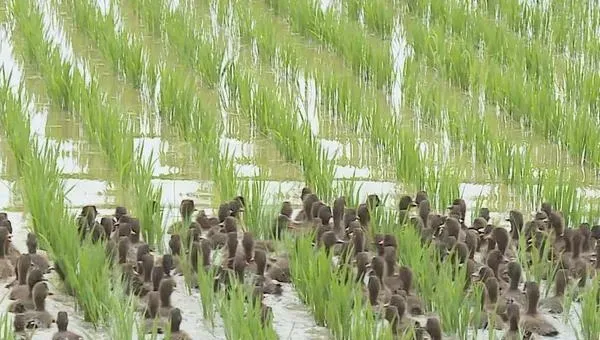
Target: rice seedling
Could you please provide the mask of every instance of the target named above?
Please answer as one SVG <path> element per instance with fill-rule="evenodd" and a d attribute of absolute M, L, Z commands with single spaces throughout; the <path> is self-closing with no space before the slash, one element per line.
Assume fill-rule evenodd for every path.
<path fill-rule="evenodd" d="M 290 253 L 290 268 L 294 284 L 301 298 L 311 309 L 317 324 L 327 326 L 337 339 L 355 339 L 361 336 L 366 339 L 373 339 L 390 338 L 391 333 L 386 329 L 377 328 L 377 321 L 374 315 L 365 302 L 360 287 L 357 283 L 351 268 L 343 264 L 336 269 L 331 260 L 331 256 L 326 254 L 323 248 L 316 250 L 312 246 L 313 234 L 305 237 L 298 238 L 294 241 L 288 241 L 287 249 L 292 249 Z"/>
<path fill-rule="evenodd" d="M 233 283 L 229 288 L 227 292 L 222 295 L 219 301 L 219 305 L 225 328 L 226 339 L 279 339 L 272 327 L 272 316 L 266 313 L 263 324 L 263 309 L 261 305 L 261 301 L 256 299 L 251 292 L 247 292 L 249 288 L 238 282 L 236 278 L 230 278 Z"/>
<path fill-rule="evenodd" d="M 29 104 L 21 87 L 14 93 L 8 84 L 7 77 L 11 76 L 3 74 L 1 92 L 3 107 L 0 117 L 5 136 L 17 163 L 19 182 L 25 205 L 32 218 L 31 230 L 38 235 L 42 248 L 47 250 L 65 275 L 65 283 L 77 298 L 78 305 L 83 309 L 86 319 L 96 324 L 107 321 L 121 314 L 125 315 L 133 311 L 125 306 L 116 304 L 123 299 L 121 295 L 110 290 L 110 283 L 106 279 L 110 274 L 104 248 L 101 244 L 93 244 L 87 239 L 81 244 L 74 218 L 66 207 L 65 188 L 56 162 L 58 149 L 39 142 L 36 138 L 31 137 L 29 116 L 26 111 Z M 119 328 L 121 338 L 130 336 L 126 329 Z M 62 228 L 54 228 L 58 224 Z M 107 313 L 110 309 L 114 313 Z"/>
<path fill-rule="evenodd" d="M 600 326 L 598 322 L 600 291 L 600 280 L 597 275 L 592 282 L 592 284 L 588 286 L 580 297 L 581 305 L 581 311 L 576 312 L 579 323 L 580 331 L 575 327 L 577 339 L 597 339 L 600 335 Z"/>
<path fill-rule="evenodd" d="M 134 149 L 133 137 L 130 133 L 127 121 L 121 119 L 120 110 L 116 104 L 107 99 L 91 70 L 82 64 L 75 64 L 63 59 L 57 46 L 45 38 L 44 34 L 49 28 L 44 25 L 41 9 L 31 2 L 12 1 L 10 5 L 19 31 L 25 39 L 29 59 L 35 61 L 46 84 L 51 101 L 62 109 L 74 114 L 79 114 L 89 139 L 100 146 L 111 164 L 118 169 L 117 174 L 118 182 L 124 192 L 122 197 L 133 197 L 133 212 L 141 219 L 143 236 L 148 243 L 161 245 L 159 241 L 163 233 L 161 226 L 162 214 L 156 205 L 161 194 L 160 189 L 153 187 L 150 182 L 152 174 L 152 163 L 144 160 L 142 148 Z"/>

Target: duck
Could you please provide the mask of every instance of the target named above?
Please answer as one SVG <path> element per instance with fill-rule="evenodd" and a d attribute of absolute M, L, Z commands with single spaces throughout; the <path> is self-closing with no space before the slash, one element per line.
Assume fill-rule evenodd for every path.
<path fill-rule="evenodd" d="M 395 274 L 396 261 L 397 257 L 396 252 L 396 248 L 390 246 L 386 246 L 385 249 L 384 259 L 385 263 L 385 276 L 383 277 L 383 281 L 386 287 L 388 287 L 392 293 L 396 293 L 402 289 L 404 284 L 401 277 L 397 274 Z"/>
<path fill-rule="evenodd" d="M 371 212 L 376 208 L 380 206 L 381 202 L 380 197 L 376 194 L 369 194 L 366 199 L 365 203 L 361 203 L 358 207 L 356 212 L 362 227 L 366 229 L 369 227 L 371 218 Z"/>
<path fill-rule="evenodd" d="M 483 207 L 481 207 L 479 211 L 479 213 L 478 217 L 480 217 L 486 220 L 486 222 L 489 222 L 490 218 L 490 212 L 489 208 Z"/>
<path fill-rule="evenodd" d="M 498 279 L 500 290 L 503 292 L 508 289 L 508 284 L 501 275 L 504 271 L 504 269 L 508 261 L 505 256 L 501 252 L 501 251 L 497 249 L 493 249 L 493 250 L 489 252 L 488 257 L 486 263 L 488 267 L 492 269 L 494 276 Z"/>
<path fill-rule="evenodd" d="M 310 223 L 312 220 L 312 209 L 313 203 L 318 202 L 319 200 L 318 196 L 311 191 L 307 188 L 303 188 L 302 201 L 303 209 L 295 216 L 294 220 L 298 222 Z M 308 189 L 308 191 L 304 193 L 304 189 Z"/>
<path fill-rule="evenodd" d="M 507 271 L 509 279 L 509 286 L 507 290 L 503 294 L 504 298 L 512 301 L 519 306 L 525 306 L 526 302 L 525 297 L 523 293 L 519 288 L 520 281 L 522 276 L 522 267 L 517 261 L 513 261 L 508 263 L 507 267 Z"/>
<path fill-rule="evenodd" d="M 28 251 L 32 264 L 38 268 L 44 273 L 48 273 L 51 268 L 50 263 L 46 254 L 38 252 L 38 247 L 37 236 L 33 233 L 28 233 L 27 236 L 26 244 Z"/>
<path fill-rule="evenodd" d="M 339 239 L 334 231 L 330 230 L 325 232 L 324 232 L 321 237 L 321 243 L 323 246 L 327 255 L 329 255 L 331 251 L 332 246 L 333 247 L 337 244 L 343 244 L 347 243 L 343 240 Z"/>
<path fill-rule="evenodd" d="M 397 314 L 397 320 L 396 324 L 392 328 L 392 333 L 397 335 L 398 331 L 404 333 L 413 327 L 413 323 L 409 321 L 406 315 L 406 303 L 405 299 L 402 295 L 398 294 L 393 294 L 390 299 L 389 303 L 384 305 L 384 307 L 392 306 L 395 307 Z M 396 332 L 393 331 L 395 327 Z"/>
<path fill-rule="evenodd" d="M 53 335 L 52 340 L 83 340 L 84 338 L 80 335 L 76 333 L 72 332 L 68 330 L 68 325 L 69 321 L 67 312 L 63 311 L 58 311 L 56 319 L 56 323 L 58 331 Z"/>
<path fill-rule="evenodd" d="M 0 280 L 5 280 L 13 276 L 15 272 L 14 266 L 11 262 L 6 255 L 6 251 L 11 237 L 7 228 L 5 227 L 0 227 Z"/>
<path fill-rule="evenodd" d="M 502 227 L 493 227 L 490 237 L 492 237 L 496 244 L 496 249 L 498 249 L 503 256 L 510 258 L 515 258 L 516 255 L 511 246 L 510 241 L 510 236 L 508 230 Z"/>
<path fill-rule="evenodd" d="M 286 253 L 281 255 L 277 257 L 270 258 L 270 262 L 267 263 L 267 272 L 268 276 L 277 281 L 283 283 L 291 283 L 291 276 L 289 264 L 289 259 Z"/>
<path fill-rule="evenodd" d="M 369 303 L 373 306 L 378 306 L 379 304 L 379 297 L 381 289 L 381 281 L 374 271 L 370 271 L 368 279 L 367 288 Z"/>
<path fill-rule="evenodd" d="M 509 211 L 509 217 L 505 220 L 510 222 L 511 230 L 510 228 L 510 233 L 512 241 L 518 246 L 519 242 L 519 237 L 523 229 L 524 223 L 524 218 L 522 213 L 516 210 Z"/>
<path fill-rule="evenodd" d="M 355 260 L 357 269 L 356 282 L 363 282 L 365 277 L 367 273 L 367 271 L 370 266 L 371 258 L 371 254 L 368 252 L 364 252 L 364 251 L 355 255 Z"/>
<path fill-rule="evenodd" d="M 38 268 L 34 268 L 29 271 L 27 277 L 28 293 L 26 297 L 15 301 L 8 305 L 8 312 L 14 312 L 18 305 L 22 305 L 26 310 L 33 310 L 35 307 L 33 297 L 33 289 L 37 283 L 45 281 L 43 274 Z"/>
<path fill-rule="evenodd" d="M 192 340 L 192 337 L 184 331 L 180 329 L 182 318 L 181 312 L 179 308 L 173 308 L 170 313 L 170 323 L 171 327 L 170 338 L 172 340 Z"/>
<path fill-rule="evenodd" d="M 53 316 L 45 309 L 45 299 L 50 293 L 46 282 L 37 282 L 33 288 L 33 296 L 34 310 L 26 310 L 23 314 L 25 321 L 26 319 L 27 328 L 50 328 L 55 321 Z"/>
<path fill-rule="evenodd" d="M 159 313 L 160 303 L 160 296 L 158 292 L 154 291 L 148 294 L 147 306 L 145 310 L 144 317 L 144 329 L 149 335 L 155 331 L 159 334 L 163 334 L 167 323 L 165 319 L 160 317 Z"/>
<path fill-rule="evenodd" d="M 167 232 L 168 234 L 172 234 L 176 233 L 181 235 L 184 230 L 191 221 L 192 214 L 197 210 L 195 206 L 195 202 L 191 199 L 183 199 L 180 203 L 179 211 L 180 213 L 180 220 L 175 222 L 168 227 Z"/>
<path fill-rule="evenodd" d="M 280 240 L 283 234 L 290 230 L 295 230 L 300 223 L 292 219 L 293 208 L 289 201 L 284 201 L 282 204 L 279 215 L 275 218 L 272 227 L 272 234 L 271 236 L 275 239 Z"/>
<path fill-rule="evenodd" d="M 576 278 L 580 278 L 580 273 L 587 271 L 588 263 L 580 256 L 581 254 L 583 239 L 583 235 L 579 231 L 575 231 L 571 239 L 571 244 L 572 252 L 568 267 L 570 271 L 571 276 Z"/>
<path fill-rule="evenodd" d="M 412 292 L 412 288 L 413 274 L 411 268 L 407 266 L 400 266 L 398 274 L 401 279 L 403 286 L 401 293 L 405 296 L 407 311 L 412 315 L 423 315 L 425 309 L 423 301 L 417 296 Z"/>
<path fill-rule="evenodd" d="M 500 330 L 504 328 L 504 322 L 502 317 L 505 312 L 506 305 L 499 304 L 498 297 L 499 290 L 497 277 L 489 277 L 484 281 L 485 292 L 483 296 L 483 301 L 482 320 L 484 323 L 481 328 L 487 328 L 491 323 L 495 329 Z"/>
<path fill-rule="evenodd" d="M 10 300 L 16 300 L 28 298 L 30 290 L 27 284 L 27 275 L 32 265 L 31 260 L 31 256 L 28 254 L 22 254 L 17 264 L 17 280 L 18 285 L 12 288 L 9 297 Z"/>
<path fill-rule="evenodd" d="M 267 259 L 266 253 L 262 250 L 256 250 L 254 254 L 254 261 L 256 265 L 256 275 L 255 286 L 260 287 L 261 291 L 265 294 L 281 295 L 283 291 L 281 284 L 273 282 L 269 277 L 265 276 L 265 272 Z"/>
<path fill-rule="evenodd" d="M 418 205 L 413 200 L 411 196 L 407 195 L 403 195 L 400 199 L 398 203 L 399 217 L 399 225 L 404 225 L 408 222 L 409 212 L 412 207 L 416 207 Z"/>
<path fill-rule="evenodd" d="M 346 199 L 343 195 L 334 200 L 332 211 L 333 225 L 333 230 L 340 238 L 344 231 L 345 227 L 342 223 L 343 221 L 344 213 L 346 206 Z"/>
<path fill-rule="evenodd" d="M 521 326 L 523 330 L 538 334 L 542 336 L 548 336 L 553 337 L 559 334 L 558 330 L 543 317 L 538 311 L 538 304 L 540 296 L 539 287 L 535 281 L 529 281 L 525 283 L 525 288 L 527 300 L 527 310 L 521 319 Z"/>
<path fill-rule="evenodd" d="M 95 220 L 98 214 L 97 208 L 93 205 L 84 205 L 79 215 L 76 220 L 77 225 L 79 234 L 82 240 L 86 238 L 88 232 L 92 230 L 96 222 Z"/>
<path fill-rule="evenodd" d="M 503 335 L 502 340 L 533 340 L 537 338 L 530 332 L 524 332 L 522 335 L 519 329 L 520 317 L 520 307 L 516 304 L 512 303 L 507 305 L 508 324 L 508 328 Z"/>
<path fill-rule="evenodd" d="M 540 302 L 540 309 L 552 314 L 559 314 L 563 312 L 563 304 L 565 297 L 565 290 L 568 283 L 568 270 L 562 269 L 557 271 L 555 278 L 554 296 L 543 299 Z"/>
<path fill-rule="evenodd" d="M 440 322 L 438 318 L 434 317 L 431 317 L 427 319 L 425 328 L 426 332 L 430 335 L 431 340 L 442 340 L 442 330 Z"/>
<path fill-rule="evenodd" d="M 159 310 L 159 315 L 162 317 L 168 317 L 170 312 L 173 308 L 171 304 L 171 296 L 174 291 L 176 286 L 176 282 L 171 278 L 165 278 L 160 281 L 159 288 L 160 305 Z"/>

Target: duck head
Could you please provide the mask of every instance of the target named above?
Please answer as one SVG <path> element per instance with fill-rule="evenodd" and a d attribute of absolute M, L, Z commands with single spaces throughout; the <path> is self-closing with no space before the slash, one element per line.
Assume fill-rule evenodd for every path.
<path fill-rule="evenodd" d="M 389 276 L 393 275 L 397 259 L 397 255 L 396 248 L 391 246 L 386 246 L 384 249 L 384 256 L 385 264 L 388 275 Z"/>
<path fill-rule="evenodd" d="M 564 295 L 568 281 L 569 274 L 567 270 L 563 269 L 557 271 L 555 279 L 555 288 L 554 286 L 556 296 L 564 296 Z"/>
<path fill-rule="evenodd" d="M 33 232 L 32 234 L 31 232 L 27 234 L 26 245 L 28 249 L 28 253 L 31 254 L 36 254 L 38 247 L 37 237 Z"/>
<path fill-rule="evenodd" d="M 429 214 L 431 213 L 431 206 L 429 200 L 425 199 L 418 203 L 418 214 L 419 216 L 422 220 L 424 222 L 428 221 Z"/>
<path fill-rule="evenodd" d="M 423 191 L 418 191 L 415 196 L 415 202 L 418 206 L 422 201 L 427 200 L 428 200 L 428 197 L 427 192 L 422 190 Z"/>
<path fill-rule="evenodd" d="M 57 327 L 59 332 L 66 332 L 67 330 L 69 321 L 67 312 L 63 311 L 59 311 L 57 315 L 56 321 Z"/>
<path fill-rule="evenodd" d="M 321 237 L 321 243 L 324 245 L 326 253 L 328 254 L 330 253 L 330 249 L 336 244 L 343 244 L 346 242 L 344 241 L 339 239 L 335 233 L 334 231 L 330 230 L 325 232 L 324 232 L 322 236 Z"/>
<path fill-rule="evenodd" d="M 498 297 L 499 287 L 499 283 L 497 278 L 493 277 L 490 277 L 485 280 L 485 288 L 488 301 L 493 304 L 497 303 Z"/>
<path fill-rule="evenodd" d="M 243 196 L 239 195 L 240 196 L 237 196 L 229 203 L 231 211 L 231 215 L 235 218 L 239 218 L 240 217 L 240 213 L 245 211 L 246 206 L 245 199 Z"/>
<path fill-rule="evenodd" d="M 230 232 L 228 233 L 227 234 L 227 241 L 226 241 L 228 252 L 228 258 L 234 258 L 236 254 L 238 243 L 237 236 L 237 232 Z"/>
<path fill-rule="evenodd" d="M 512 210 L 509 212 L 509 216 L 506 220 L 510 222 L 511 227 L 511 231 L 510 232 L 513 240 L 518 240 L 524 225 L 524 218 L 522 213 L 516 210 Z"/>
<path fill-rule="evenodd" d="M 486 262 L 487 266 L 491 268 L 494 272 L 494 276 L 498 277 L 498 271 L 500 264 L 504 264 L 508 263 L 508 261 L 501 252 L 497 249 L 493 249 L 493 250 L 489 252 L 488 257 Z"/>
<path fill-rule="evenodd" d="M 326 205 L 321 205 L 317 213 L 321 223 L 324 225 L 328 225 L 332 217 L 332 212 L 330 207 Z"/>
<path fill-rule="evenodd" d="M 399 269 L 399 274 L 398 272 L 399 277 L 403 284 L 402 286 L 404 291 L 406 291 L 407 295 L 411 290 L 412 288 L 413 274 L 411 268 L 407 266 L 401 266 Z"/>
<path fill-rule="evenodd" d="M 254 253 L 254 261 L 256 264 L 256 274 L 259 276 L 264 276 L 267 261 L 266 254 L 263 250 L 256 249 Z"/>
<path fill-rule="evenodd" d="M 228 203 L 223 203 L 219 206 L 218 213 L 218 218 L 220 223 L 223 223 L 227 217 L 231 216 L 232 211 L 231 208 L 230 204 L 227 202 Z"/>
<path fill-rule="evenodd" d="M 379 293 L 381 289 L 381 281 L 372 271 L 369 277 L 367 286 L 370 304 L 375 307 L 378 303 L 378 299 Z"/>
<path fill-rule="evenodd" d="M 181 254 L 181 249 L 182 245 L 181 240 L 181 236 L 178 234 L 172 234 L 169 241 L 169 247 L 171 251 L 172 254 L 176 256 L 180 256 Z"/>
<path fill-rule="evenodd" d="M 534 281 L 529 281 L 525 283 L 525 291 L 528 303 L 527 314 L 532 315 L 537 314 L 537 306 L 539 301 L 540 295 L 539 288 L 538 284 Z"/>
<path fill-rule="evenodd" d="M 426 330 L 429 334 L 432 340 L 441 340 L 442 338 L 442 330 L 441 325 L 439 319 L 438 319 L 434 317 L 427 318 L 425 330 L 426 328 Z"/>
<path fill-rule="evenodd" d="M 175 281 L 171 278 L 166 278 L 162 279 L 159 285 L 159 291 L 161 303 L 162 308 L 163 307 L 171 307 L 170 300 L 171 296 L 175 289 L 176 285 Z"/>
<path fill-rule="evenodd" d="M 280 214 L 287 217 L 288 219 L 291 218 L 293 212 L 293 208 L 290 202 L 288 201 L 284 201 L 282 204 L 280 211 Z"/>
<path fill-rule="evenodd" d="M 180 208 L 179 208 L 181 219 L 184 221 L 188 221 L 190 220 L 192 215 L 196 210 L 194 201 L 191 199 L 183 199 L 180 204 Z"/>
<path fill-rule="evenodd" d="M 343 196 L 341 196 L 336 199 L 335 200 L 333 204 L 332 214 L 334 221 L 341 221 L 343 217 L 344 213 L 344 210 L 346 206 L 346 198 Z"/>
<path fill-rule="evenodd" d="M 370 267 L 371 257 L 371 255 L 367 252 L 361 252 L 356 254 L 357 276 L 357 281 L 360 281 L 359 282 L 363 280 L 368 268 Z"/>
<path fill-rule="evenodd" d="M 354 250 L 355 254 L 360 253 L 364 251 L 365 243 L 365 237 L 363 232 L 361 228 L 360 227 L 352 230 L 350 235 L 352 238 L 352 243 L 354 247 Z"/>
<path fill-rule="evenodd" d="M 380 281 L 383 281 L 383 278 L 385 270 L 385 262 L 383 257 L 381 256 L 376 256 L 371 259 L 371 270 L 373 271 Z"/>
<path fill-rule="evenodd" d="M 151 282 L 151 277 L 152 271 L 154 264 L 154 256 L 148 253 L 143 255 L 141 261 L 141 268 L 142 268 L 141 272 L 143 273 L 144 278 L 144 282 Z"/>
<path fill-rule="evenodd" d="M 155 291 L 151 292 L 147 295 L 148 297 L 146 316 L 148 318 L 152 319 L 157 318 L 160 305 L 160 298 L 159 294 Z"/>
<path fill-rule="evenodd" d="M 170 312 L 170 316 L 171 332 L 172 334 L 180 331 L 180 327 L 182 320 L 181 310 L 178 308 L 173 308 Z"/>
<path fill-rule="evenodd" d="M 407 195 L 403 195 L 400 199 L 398 203 L 398 209 L 401 211 L 406 211 L 413 207 L 417 206 L 417 203 L 414 202 L 411 196 Z"/>
<path fill-rule="evenodd" d="M 253 260 L 254 241 L 253 234 L 250 232 L 244 232 L 243 235 L 242 241 L 242 245 L 244 252 L 246 261 L 248 262 L 252 262 Z"/>
<path fill-rule="evenodd" d="M 316 217 L 312 215 L 312 208 L 314 203 L 319 202 L 319 200 L 318 196 L 312 193 L 308 193 L 304 198 L 303 201 L 303 209 L 305 213 L 307 219 L 310 221 L 312 217 Z"/>
<path fill-rule="evenodd" d="M 492 237 L 496 243 L 496 246 L 498 250 L 499 250 L 501 254 L 505 254 L 506 250 L 507 249 L 510 237 L 508 232 L 505 228 L 501 227 L 494 227 L 494 228 L 491 233 L 490 237 Z"/>
<path fill-rule="evenodd" d="M 156 265 L 154 265 L 151 271 L 151 278 L 153 287 L 153 291 L 159 291 L 160 286 L 160 282 L 161 282 L 164 276 L 164 272 L 162 266 Z"/>
<path fill-rule="evenodd" d="M 477 217 L 480 217 L 488 221 L 490 220 L 490 213 L 489 208 L 482 207 L 479 211 L 479 216 Z"/>
<path fill-rule="evenodd" d="M 122 216 L 128 215 L 128 211 L 127 211 L 126 207 L 121 206 L 117 206 L 115 209 L 114 217 L 116 221 L 118 221 L 120 220 Z"/>
<path fill-rule="evenodd" d="M 35 284 L 33 288 L 32 295 L 35 308 L 36 311 L 45 311 L 45 301 L 46 297 L 50 294 L 49 289 L 46 282 L 42 281 L 40 281 Z"/>
<path fill-rule="evenodd" d="M 522 274 L 522 269 L 521 265 L 517 262 L 513 261 L 508 263 L 507 268 L 508 275 L 510 279 L 510 289 L 513 290 L 517 290 Z"/>
<path fill-rule="evenodd" d="M 127 262 L 127 256 L 130 244 L 130 242 L 128 238 L 121 238 L 123 239 L 119 240 L 118 247 L 118 252 L 119 264 L 123 264 Z"/>

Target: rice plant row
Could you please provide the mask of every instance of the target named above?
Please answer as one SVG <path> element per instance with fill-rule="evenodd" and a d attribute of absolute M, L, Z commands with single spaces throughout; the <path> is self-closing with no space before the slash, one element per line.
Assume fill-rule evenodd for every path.
<path fill-rule="evenodd" d="M 116 339 L 129 339 L 133 326 L 132 320 L 133 316 L 131 305 L 119 289 L 114 289 L 107 278 L 113 277 L 106 258 L 104 247 L 87 239 L 82 246 L 75 222 L 75 217 L 69 212 L 65 195 L 66 189 L 57 165 L 58 147 L 40 143 L 39 139 L 32 137 L 30 129 L 30 119 L 27 111 L 34 108 L 27 99 L 22 88 L 15 91 L 9 86 L 8 79 L 11 75 L 3 74 L 0 92 L 2 107 L 0 120 L 3 132 L 16 163 L 20 187 L 24 200 L 24 205 L 31 215 L 31 229 L 39 238 L 41 247 L 48 252 L 65 276 L 66 283 L 75 294 L 78 304 L 83 310 L 86 320 L 96 323 L 108 322 L 128 326 L 115 329 Z"/>
<path fill-rule="evenodd" d="M 103 92 L 92 71 L 81 64 L 74 64 L 62 58 L 56 45 L 46 39 L 44 35 L 48 28 L 44 26 L 41 9 L 31 1 L 12 1 L 11 7 L 17 27 L 25 40 L 28 58 L 36 63 L 45 83 L 51 100 L 57 106 L 74 114 L 79 114 L 89 139 L 95 144 L 99 145 L 116 171 L 119 185 L 125 193 L 123 197 L 131 199 L 136 213 L 144 226 L 142 235 L 150 244 L 158 244 L 162 234 L 162 212 L 156 208 L 161 196 L 161 190 L 152 186 L 152 164 L 144 159 L 142 147 L 134 150 L 133 136 L 129 131 L 128 121 L 123 120 L 118 105 L 110 101 Z"/>

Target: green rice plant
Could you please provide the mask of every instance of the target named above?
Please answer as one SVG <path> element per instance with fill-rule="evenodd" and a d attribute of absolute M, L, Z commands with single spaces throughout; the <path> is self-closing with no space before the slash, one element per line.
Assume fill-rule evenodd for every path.
<path fill-rule="evenodd" d="M 575 326 L 574 328 L 576 332 L 577 339 L 595 339 L 600 337 L 600 324 L 598 323 L 600 291 L 600 280 L 597 275 L 589 286 L 586 288 L 581 297 L 581 311 L 577 311 L 577 317 L 580 324 L 580 330 L 579 332 Z"/>
<path fill-rule="evenodd" d="M 227 339 L 279 339 L 272 326 L 270 316 L 264 325 L 261 320 L 262 316 L 262 310 L 260 301 L 255 301 L 252 292 L 248 292 L 247 287 L 237 281 L 236 278 L 230 278 L 233 283 L 219 301 L 219 305 L 225 328 L 225 334 Z"/>
<path fill-rule="evenodd" d="M 25 39 L 29 59 L 35 62 L 47 86 L 49 96 L 52 102 L 73 114 L 79 114 L 88 137 L 92 143 L 99 145 L 110 162 L 117 170 L 118 183 L 124 192 L 123 197 L 133 197 L 133 211 L 140 219 L 145 240 L 151 244 L 157 244 L 163 233 L 161 226 L 162 218 L 160 210 L 156 208 L 156 198 L 161 196 L 160 190 L 151 185 L 152 163 L 143 161 L 142 149 L 134 149 L 133 137 L 129 132 L 128 122 L 122 119 L 119 108 L 106 97 L 93 73 L 80 64 L 77 66 L 62 58 L 57 47 L 43 37 L 46 30 L 43 24 L 41 9 L 29 1 L 12 1 L 10 5 L 18 29 Z"/>
<path fill-rule="evenodd" d="M 32 218 L 32 230 L 39 238 L 41 248 L 46 249 L 65 275 L 65 283 L 75 295 L 78 305 L 83 309 L 86 320 L 99 324 L 121 314 L 125 315 L 133 311 L 121 305 L 113 305 L 124 298 L 119 294 L 111 291 L 107 278 L 110 274 L 103 244 L 92 244 L 88 238 L 82 244 L 75 223 L 75 217 L 69 213 L 66 203 L 66 192 L 57 164 L 58 148 L 40 144 L 37 138 L 31 138 L 29 117 L 25 110 L 29 102 L 24 97 L 22 87 L 14 93 L 9 86 L 7 79 L 10 75 L 3 74 L 0 93 L 2 106 L 0 120 L 4 134 L 17 163 L 20 187 L 25 206 Z M 119 329 L 120 335 L 129 336 L 126 329 Z M 62 228 L 54 228 L 58 224 Z"/>
<path fill-rule="evenodd" d="M 4 339 L 14 339 L 16 338 L 13 325 L 12 326 L 11 318 L 9 318 L 9 314 L 7 313 L 3 313 L 0 317 L 0 336 Z"/>
<path fill-rule="evenodd" d="M 201 299 L 203 318 L 208 321 L 214 329 L 215 321 L 216 302 L 217 297 L 214 291 L 215 269 L 212 266 L 208 271 L 203 269 L 204 268 L 199 268 L 197 272 L 197 281 Z"/>
<path fill-rule="evenodd" d="M 267 201 L 267 183 L 265 178 L 260 178 L 242 181 L 239 191 L 242 196 L 246 198 L 246 207 L 243 216 L 245 230 L 252 232 L 255 237 L 262 238 L 266 238 L 271 237 L 273 218 L 277 216 L 279 207 L 273 205 L 274 202 Z"/>
<path fill-rule="evenodd" d="M 342 55 L 351 69 L 365 81 L 372 83 L 378 88 L 384 88 L 390 85 L 393 72 L 393 66 L 389 54 L 390 47 L 388 42 L 383 42 L 371 38 L 360 29 L 357 25 L 338 13 L 333 7 L 323 10 L 318 1 L 311 0 L 301 1 L 269 1 L 265 2 L 273 9 L 276 14 L 285 16 L 292 26 L 293 30 L 309 38 L 319 40 Z"/>
<path fill-rule="evenodd" d="M 294 285 L 302 301 L 309 306 L 318 325 L 327 326 L 338 339 L 354 339 L 359 338 L 374 339 L 387 338 L 390 334 L 389 330 L 378 329 L 374 315 L 367 305 L 358 284 L 350 267 L 344 264 L 337 268 L 333 264 L 330 258 L 323 249 L 314 250 L 312 245 L 313 235 L 297 238 L 293 241 L 288 240 L 288 249 L 290 249 L 290 268 Z"/>

